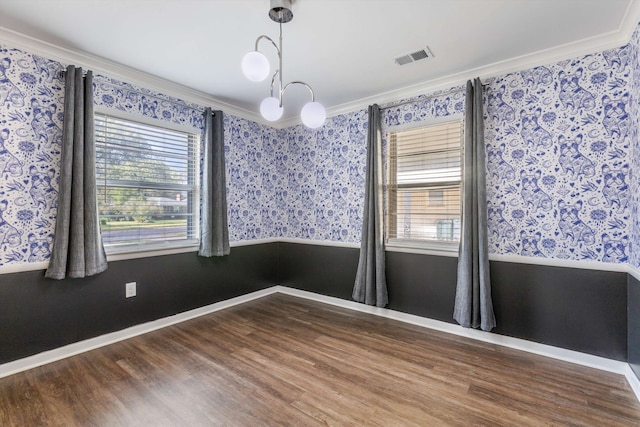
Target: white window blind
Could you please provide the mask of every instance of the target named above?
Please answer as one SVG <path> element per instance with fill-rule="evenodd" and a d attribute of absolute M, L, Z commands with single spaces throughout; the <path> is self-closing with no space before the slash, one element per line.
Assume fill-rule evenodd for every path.
<path fill-rule="evenodd" d="M 407 130 L 388 133 L 388 186 L 387 209 L 387 239 L 434 241 L 458 241 L 460 236 L 461 145 L 462 131 L 462 120 L 458 120 Z"/>
<path fill-rule="evenodd" d="M 199 137 L 195 134 L 173 130 L 96 113 L 95 118 L 96 148 L 96 164 L 99 214 L 103 240 L 106 247 L 141 246 L 159 246 L 178 243 L 196 243 L 198 232 L 198 145 Z"/>

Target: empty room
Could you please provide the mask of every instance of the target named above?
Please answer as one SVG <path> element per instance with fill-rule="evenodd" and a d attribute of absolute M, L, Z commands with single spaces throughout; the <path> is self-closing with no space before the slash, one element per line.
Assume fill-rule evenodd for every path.
<path fill-rule="evenodd" d="M 261 425 L 492 426 L 640 426 L 640 0 L 0 0 L 0 426 L 257 426 Z"/>

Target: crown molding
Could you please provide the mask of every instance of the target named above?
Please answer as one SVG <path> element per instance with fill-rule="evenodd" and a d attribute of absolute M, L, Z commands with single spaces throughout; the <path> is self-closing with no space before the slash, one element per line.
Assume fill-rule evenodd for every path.
<path fill-rule="evenodd" d="M 62 47 L 0 26 L 0 43 L 7 43 L 13 48 L 17 48 L 67 65 L 71 64 L 93 70 L 95 74 L 101 74 L 137 86 L 152 90 L 164 95 L 181 99 L 187 102 L 194 103 L 203 107 L 209 106 L 215 109 L 223 110 L 225 114 L 228 114 L 269 126 L 272 124 L 255 113 L 217 99 L 209 94 L 136 69 L 89 53 Z"/>
<path fill-rule="evenodd" d="M 467 80 L 479 77 L 484 80 L 542 65 L 550 64 L 564 60 L 623 46 L 629 42 L 640 21 L 640 0 L 630 0 L 629 5 L 617 30 L 600 35 L 568 43 L 551 48 L 493 63 L 488 65 L 467 70 L 454 74 L 398 89 L 378 94 L 332 107 L 327 109 L 327 117 L 348 113 L 367 108 L 367 106 L 376 103 L 381 105 L 387 103 L 431 93 L 463 85 Z M 290 126 L 301 123 L 294 118 L 281 122 Z"/>
<path fill-rule="evenodd" d="M 327 109 L 327 118 L 363 109 L 372 104 L 384 104 L 462 85 L 468 79 L 479 77 L 484 80 L 533 67 L 552 63 L 622 46 L 629 42 L 640 21 L 640 0 L 631 0 L 617 30 L 513 58 L 438 78 L 331 107 Z M 113 78 L 198 104 L 220 109 L 226 113 L 276 129 L 283 129 L 303 124 L 297 115 L 277 122 L 266 121 L 257 113 L 217 99 L 211 95 L 92 54 L 62 47 L 0 26 L 0 41 L 5 41 L 18 48 L 67 64 L 71 63 L 89 68 Z"/>
<path fill-rule="evenodd" d="M 591 37 L 524 55 L 493 63 L 488 65 L 467 70 L 461 72 L 398 89 L 396 89 L 327 108 L 327 118 L 364 109 L 373 104 L 382 105 L 400 100 L 419 96 L 464 85 L 467 80 L 477 77 L 485 80 L 534 67 L 553 63 L 622 46 L 629 42 L 640 20 L 640 0 L 631 0 L 621 24 L 617 30 L 597 36 Z M 283 128 L 301 125 L 301 121 L 295 117 L 279 121 L 276 128 Z"/>
<path fill-rule="evenodd" d="M 640 0 L 631 0 L 619 27 L 618 28 L 618 32 L 620 33 L 621 45 L 623 45 L 629 42 L 637 28 L 640 21 Z"/>

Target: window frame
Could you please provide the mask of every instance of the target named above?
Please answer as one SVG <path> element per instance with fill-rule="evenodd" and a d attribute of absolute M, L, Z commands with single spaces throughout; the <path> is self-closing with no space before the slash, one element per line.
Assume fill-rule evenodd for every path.
<path fill-rule="evenodd" d="M 192 134 L 196 139 L 195 143 L 194 162 L 195 169 L 193 173 L 194 178 L 193 201 L 193 209 L 194 239 L 188 239 L 169 241 L 162 241 L 122 245 L 111 245 L 103 244 L 109 261 L 164 255 L 196 251 L 199 247 L 201 199 L 201 171 L 202 129 L 193 126 L 183 125 L 150 117 L 135 113 L 127 112 L 98 105 L 94 108 L 94 127 L 96 115 L 105 115 L 118 119 L 166 129 L 168 130 Z M 96 182 L 97 189 L 102 185 Z M 96 155 L 97 153 L 97 140 L 96 142 Z"/>
<path fill-rule="evenodd" d="M 428 254 L 450 256 L 457 256 L 459 249 L 459 240 L 455 241 L 391 238 L 389 237 L 390 207 L 390 198 L 389 187 L 391 182 L 390 151 L 390 134 L 396 132 L 408 131 L 425 127 L 451 122 L 460 122 L 461 128 L 460 153 L 461 168 L 460 185 L 461 196 L 460 205 L 460 217 L 462 217 L 462 190 L 464 183 L 464 166 L 463 162 L 464 134 L 464 115 L 459 113 L 441 117 L 433 117 L 417 122 L 413 122 L 395 126 L 390 126 L 383 129 L 383 136 L 386 149 L 384 162 L 385 168 L 384 174 L 385 178 L 384 193 L 384 236 L 385 248 L 391 251 Z"/>

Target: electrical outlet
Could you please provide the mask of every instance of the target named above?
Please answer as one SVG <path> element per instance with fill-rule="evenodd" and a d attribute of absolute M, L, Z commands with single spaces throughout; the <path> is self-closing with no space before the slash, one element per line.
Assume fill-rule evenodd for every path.
<path fill-rule="evenodd" d="M 136 282 L 130 282 L 125 284 L 125 294 L 126 298 L 135 297 L 136 295 Z"/>

